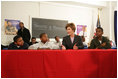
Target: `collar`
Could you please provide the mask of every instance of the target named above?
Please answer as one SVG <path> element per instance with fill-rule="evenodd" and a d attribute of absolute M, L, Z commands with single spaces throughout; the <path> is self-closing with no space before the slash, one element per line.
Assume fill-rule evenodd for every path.
<path fill-rule="evenodd" d="M 48 42 L 44 43 L 40 41 L 40 43 L 44 45 L 47 44 L 48 44 Z"/>

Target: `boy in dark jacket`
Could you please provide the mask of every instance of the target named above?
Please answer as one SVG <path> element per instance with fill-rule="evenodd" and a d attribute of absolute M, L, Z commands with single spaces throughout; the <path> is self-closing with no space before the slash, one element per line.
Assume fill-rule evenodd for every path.
<path fill-rule="evenodd" d="M 97 27 L 96 32 L 96 37 L 92 40 L 89 48 L 92 49 L 110 49 L 111 47 L 109 39 L 106 37 L 102 36 L 103 32 L 103 29 L 101 27 Z"/>
<path fill-rule="evenodd" d="M 8 49 L 13 50 L 28 49 L 29 45 L 23 41 L 22 37 L 20 36 L 16 36 L 12 39 L 15 41 L 11 43 L 8 47 Z"/>

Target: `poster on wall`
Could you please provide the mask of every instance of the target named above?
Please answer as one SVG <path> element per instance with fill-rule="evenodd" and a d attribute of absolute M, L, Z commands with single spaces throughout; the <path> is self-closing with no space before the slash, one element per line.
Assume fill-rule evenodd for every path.
<path fill-rule="evenodd" d="M 87 26 L 85 25 L 77 25 L 77 35 L 86 37 L 87 35 Z"/>
<path fill-rule="evenodd" d="M 18 30 L 20 29 L 19 24 L 20 20 L 15 20 L 5 19 L 5 26 L 4 24 L 5 28 L 5 34 L 8 35 L 16 35 Z"/>

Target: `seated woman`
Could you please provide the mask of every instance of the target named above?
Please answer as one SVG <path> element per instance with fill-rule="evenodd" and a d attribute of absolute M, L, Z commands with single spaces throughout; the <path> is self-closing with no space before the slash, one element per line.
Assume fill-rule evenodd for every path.
<path fill-rule="evenodd" d="M 90 46 L 89 48 L 92 49 L 110 49 L 111 47 L 109 39 L 106 37 L 102 36 L 103 32 L 103 28 L 99 27 L 97 27 L 96 32 L 96 37 L 91 41 Z"/>
<path fill-rule="evenodd" d="M 63 38 L 62 45 L 62 50 L 71 49 L 77 50 L 78 49 L 83 49 L 84 47 L 82 40 L 83 39 L 79 36 L 75 35 L 75 32 L 76 28 L 74 24 L 75 23 L 68 23 L 65 28 L 66 28 L 66 30 L 68 34 L 68 35 Z"/>

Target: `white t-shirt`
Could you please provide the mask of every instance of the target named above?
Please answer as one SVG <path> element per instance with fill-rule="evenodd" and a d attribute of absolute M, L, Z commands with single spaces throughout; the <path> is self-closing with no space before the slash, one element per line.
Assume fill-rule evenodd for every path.
<path fill-rule="evenodd" d="M 34 44 L 29 47 L 28 49 L 32 49 L 37 50 L 39 48 L 48 48 L 53 49 L 54 47 L 54 45 L 50 42 L 46 42 L 45 44 L 41 42 Z"/>
<path fill-rule="evenodd" d="M 102 43 L 101 39 L 100 41 L 99 39 L 100 45 Z"/>
<path fill-rule="evenodd" d="M 55 42 L 53 43 L 54 45 L 53 49 L 60 49 L 61 43 L 62 42 Z"/>

